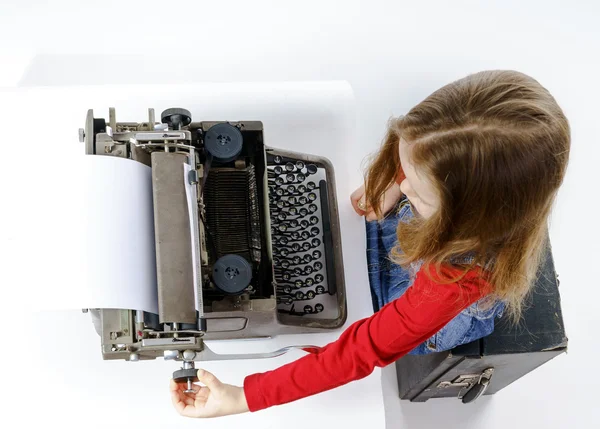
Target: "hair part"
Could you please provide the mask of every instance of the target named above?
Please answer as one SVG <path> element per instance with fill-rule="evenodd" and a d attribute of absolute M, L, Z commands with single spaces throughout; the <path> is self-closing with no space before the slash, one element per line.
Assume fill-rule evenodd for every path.
<path fill-rule="evenodd" d="M 493 288 L 495 297 L 504 301 L 514 321 L 520 319 L 522 303 L 534 283 L 547 239 L 547 221 L 558 190 L 565 175 L 570 147 L 570 131 L 567 119 L 550 93 L 531 77 L 514 71 L 485 71 L 460 79 L 436 91 L 402 117 L 391 119 L 381 149 L 369 166 L 366 179 L 366 197 L 369 205 L 376 208 L 376 214 L 381 217 L 378 203 L 401 169 L 398 146 L 401 138 L 411 146 L 411 161 L 417 170 L 425 173 L 432 182 L 440 197 L 440 208 L 428 219 L 416 218 L 408 223 L 400 223 L 397 230 L 399 244 L 391 253 L 392 260 L 404 266 L 419 260 L 439 268 L 454 256 L 472 254 L 476 257 L 473 263 L 464 267 L 464 273 L 478 265 L 485 267 L 484 273 Z"/>

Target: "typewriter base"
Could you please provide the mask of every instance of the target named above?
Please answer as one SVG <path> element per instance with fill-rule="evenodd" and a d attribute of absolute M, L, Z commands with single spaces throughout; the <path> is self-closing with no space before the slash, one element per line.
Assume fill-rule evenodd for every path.
<path fill-rule="evenodd" d="M 448 351 L 422 356 L 407 355 L 395 362 L 397 373 L 400 399 L 416 402 L 424 402 L 432 398 L 462 398 L 471 389 L 483 379 L 482 374 L 486 369 L 494 369 L 487 388 L 481 388 L 483 396 L 494 394 L 567 350 L 567 342 L 561 310 L 558 279 L 555 272 L 550 244 L 548 244 L 538 278 L 524 311 L 522 319 L 516 327 L 506 320 L 500 320 L 492 334 L 484 338 Z M 470 395 L 467 400 L 475 400 Z"/>

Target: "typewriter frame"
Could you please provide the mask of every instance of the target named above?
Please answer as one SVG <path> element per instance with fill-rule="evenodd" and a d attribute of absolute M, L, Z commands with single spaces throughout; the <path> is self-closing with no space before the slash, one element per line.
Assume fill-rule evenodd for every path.
<path fill-rule="evenodd" d="M 179 323 L 161 323 L 163 330 L 150 333 L 147 327 L 147 314 L 136 310 L 103 308 L 83 309 L 84 313 L 90 312 L 96 330 L 101 338 L 102 357 L 106 360 L 122 359 L 133 361 L 154 359 L 162 356 L 168 360 L 178 360 L 193 365 L 193 361 L 262 358 L 278 356 L 293 348 L 305 348 L 314 346 L 293 346 L 268 353 L 229 355 L 217 355 L 204 345 L 204 340 L 220 340 L 264 338 L 285 334 L 321 333 L 340 328 L 347 320 L 347 310 L 339 216 L 333 165 L 327 158 L 273 148 L 264 144 L 264 161 L 266 166 L 267 153 L 294 158 L 313 163 L 325 169 L 328 186 L 328 194 L 337 290 L 338 318 L 323 320 L 277 313 L 275 285 L 273 297 L 265 299 L 246 299 L 242 296 L 233 299 L 231 310 L 206 311 L 202 298 L 202 284 L 196 284 L 197 295 L 201 311 L 196 312 L 197 324 L 183 328 Z M 117 122 L 114 108 L 109 108 L 109 122 L 94 117 L 93 109 L 88 110 L 84 129 L 79 130 L 80 141 L 84 143 L 86 156 L 116 156 L 130 159 L 151 166 L 151 157 L 147 150 L 152 147 L 165 151 L 187 152 L 187 160 L 193 159 L 192 170 L 202 177 L 202 165 L 198 163 L 198 149 L 191 144 L 191 134 L 198 129 L 206 130 L 213 125 L 224 121 L 193 122 L 177 131 L 155 130 L 156 121 L 153 108 L 148 110 L 148 122 L 137 123 Z M 244 130 L 263 132 L 263 124 L 259 121 L 227 121 L 232 125 Z M 265 213 L 264 221 L 270 224 L 269 203 L 267 195 L 263 200 Z M 269 256 L 271 254 L 270 228 L 266 228 Z M 262 186 L 267 189 L 267 173 L 265 168 Z M 202 227 L 195 233 L 199 244 Z M 195 219 L 196 226 L 201 224 Z"/>

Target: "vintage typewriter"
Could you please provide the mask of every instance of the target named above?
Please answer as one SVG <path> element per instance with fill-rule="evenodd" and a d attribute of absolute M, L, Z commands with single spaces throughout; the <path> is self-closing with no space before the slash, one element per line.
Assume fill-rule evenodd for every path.
<path fill-rule="evenodd" d="M 279 334 L 316 333 L 341 327 L 346 319 L 346 299 L 334 171 L 330 162 L 322 157 L 280 150 L 265 146 L 262 123 L 257 121 L 223 122 L 194 122 L 189 111 L 179 108 L 166 109 L 157 123 L 153 109 L 149 109 L 147 123 L 116 122 L 115 109 L 110 108 L 108 121 L 97 117 L 89 110 L 84 128 L 79 131 L 87 156 L 119 156 L 151 167 L 158 298 L 158 314 L 128 309 L 88 309 L 101 340 L 103 358 L 134 361 L 159 358 L 184 362 L 182 368 L 174 373 L 174 379 L 195 381 L 194 361 L 278 356 L 291 347 L 268 353 L 248 355 L 218 355 L 206 347 L 204 340 L 272 337 Z"/>

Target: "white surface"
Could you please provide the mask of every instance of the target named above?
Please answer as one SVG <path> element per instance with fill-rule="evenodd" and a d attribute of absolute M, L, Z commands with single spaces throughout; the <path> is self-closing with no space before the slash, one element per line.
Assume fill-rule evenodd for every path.
<path fill-rule="evenodd" d="M 359 167 L 365 156 L 378 147 L 388 116 L 403 113 L 441 85 L 475 71 L 496 68 L 518 69 L 535 77 L 553 93 L 565 111 L 572 125 L 573 148 L 568 174 L 553 215 L 550 232 L 561 283 L 562 304 L 570 345 L 569 351 L 494 396 L 465 408 L 456 401 L 433 401 L 423 404 L 401 403 L 396 397 L 393 366 L 382 371 L 387 426 L 391 428 L 432 428 L 491 429 L 543 427 L 550 429 L 599 427 L 597 362 L 600 288 L 595 271 L 600 259 L 600 234 L 597 220 L 600 149 L 598 134 L 600 4 L 596 1 L 417 1 L 370 0 L 281 2 L 263 1 L 179 2 L 180 15 L 157 1 L 104 1 L 84 6 L 74 1 L 35 2 L 4 1 L 0 7 L 0 63 L 0 86 L 25 85 L 183 83 L 206 81 L 347 79 L 353 86 L 357 101 L 357 144 L 348 155 L 347 176 L 342 184 L 349 192 L 361 182 Z M 90 325 L 89 336 L 77 338 L 79 346 L 61 354 L 59 344 L 47 339 L 31 346 L 26 339 L 2 340 L 2 349 L 17 350 L 19 346 L 45 355 L 30 364 L 42 372 L 31 384 L 40 383 L 44 398 L 57 397 L 67 404 L 76 396 L 78 405 L 65 414 L 63 406 L 57 408 L 60 419 L 43 407 L 38 413 L 31 399 L 9 397 L 22 406 L 10 406 L 22 420 L 60 422 L 66 427 L 85 425 L 98 428 L 102 422 L 130 422 L 133 414 L 150 413 L 156 418 L 146 428 L 183 424 L 222 427 L 235 422 L 248 428 L 293 427 L 298 418 L 314 427 L 341 426 L 382 428 L 380 398 L 359 382 L 287 407 L 234 419 L 186 422 L 170 413 L 167 394 L 156 388 L 171 369 L 159 362 L 153 367 L 127 366 L 128 376 L 140 386 L 134 390 L 126 388 L 118 363 L 106 362 L 111 371 L 98 372 L 88 381 L 61 378 L 62 374 L 78 367 L 72 362 L 95 359 L 98 352 L 91 351 L 97 344 Z M 44 253 L 35 253 L 35 243 L 56 238 L 52 231 L 24 241 L 17 239 L 33 215 L 20 211 L 23 221 L 2 210 L 0 228 L 10 228 L 11 236 L 2 230 L 2 256 L 16 248 L 36 259 L 33 269 L 41 269 Z M 362 263 L 364 241 L 344 237 L 345 254 L 356 264 Z M 2 365 L 11 373 L 24 367 L 20 354 L 4 352 L 7 361 Z M 2 284 L 8 285 L 30 274 L 31 268 L 3 275 Z M 2 188 L 22 175 L 2 164 Z M 226 380 L 236 367 L 229 363 L 211 368 Z M 52 216 L 52 200 L 40 192 L 46 216 Z M 349 214 L 344 233 L 361 227 Z M 350 279 L 356 291 L 366 286 L 364 278 Z M 283 361 L 252 363 L 257 371 Z M 82 321 L 77 313 L 64 320 L 74 326 Z M 352 302 L 349 314 L 356 317 L 360 303 Z M 41 139 L 37 151 L 50 154 Z M 23 149 L 17 155 L 24 160 L 31 154 Z M 0 307 L 14 305 L 11 300 L 1 300 Z M 0 164 L 10 161 L 3 155 Z"/>

